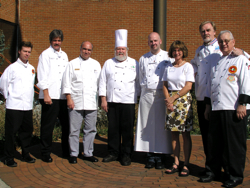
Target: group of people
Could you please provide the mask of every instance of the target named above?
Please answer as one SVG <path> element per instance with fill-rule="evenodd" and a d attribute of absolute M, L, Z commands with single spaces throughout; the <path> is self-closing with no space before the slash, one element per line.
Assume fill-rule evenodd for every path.
<path fill-rule="evenodd" d="M 174 164 L 165 171 L 169 175 L 179 171 L 179 176 L 188 176 L 190 172 L 189 163 L 192 147 L 190 132 L 192 128 L 192 97 L 190 91 L 194 82 L 200 128 L 206 157 L 205 171 L 201 173 L 200 182 L 210 182 L 221 178 L 221 167 L 227 175 L 223 186 L 234 187 L 242 183 L 246 154 L 246 132 L 247 118 L 250 100 L 249 55 L 242 50 L 234 47 L 235 41 L 231 32 L 227 30 L 221 31 L 216 39 L 216 25 L 210 21 L 206 21 L 200 24 L 199 30 L 204 44 L 197 49 L 194 59 L 190 63 L 184 60 L 188 55 L 188 49 L 182 41 L 174 41 L 167 52 L 159 48 L 162 42 L 158 33 L 154 32 L 150 33 L 148 37 L 149 52 L 143 55 L 138 62 L 128 56 L 128 48 L 127 41 L 128 31 L 124 29 L 115 30 L 115 46 L 114 57 L 106 61 L 101 69 L 100 63 L 90 57 L 93 50 L 93 44 L 85 40 L 80 47 L 80 56 L 68 62 L 67 54 L 61 50 L 63 35 L 62 30 L 53 30 L 50 34 L 50 47 L 40 54 L 37 70 L 37 85 L 40 89 L 39 98 L 42 106 L 41 123 L 41 148 L 42 160 L 49 163 L 53 161 L 50 155 L 52 150 L 52 136 L 55 122 L 59 119 L 62 129 L 62 147 L 63 157 L 69 158 L 69 163 L 76 164 L 79 153 L 79 135 L 83 119 L 84 120 L 83 153 L 83 159 L 93 162 L 99 161 L 93 155 L 96 130 L 97 110 L 99 105 L 107 113 L 108 121 L 108 155 L 103 158 L 102 162 L 111 162 L 119 159 L 122 165 L 127 166 L 131 164 L 131 155 L 134 150 L 147 153 L 147 161 L 145 168 L 164 169 L 162 160 L 165 154 L 174 154 Z M 5 140 L 5 165 L 12 167 L 18 166 L 14 159 L 14 135 L 18 132 L 21 142 L 23 160 L 29 163 L 34 163 L 35 159 L 30 156 L 28 148 L 33 128 L 32 123 L 32 115 L 34 88 L 35 69 L 28 61 L 33 45 L 29 42 L 22 42 L 19 48 L 19 57 L 17 61 L 6 68 L 0 80 L 0 90 L 6 99 Z M 180 145 L 179 136 L 181 132 L 183 139 L 184 163 L 180 168 Z M 135 106 L 140 96 L 135 141 L 134 136 Z"/>

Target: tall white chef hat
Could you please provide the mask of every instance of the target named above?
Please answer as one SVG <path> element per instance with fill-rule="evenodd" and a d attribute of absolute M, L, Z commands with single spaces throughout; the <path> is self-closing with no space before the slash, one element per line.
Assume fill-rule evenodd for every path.
<path fill-rule="evenodd" d="M 128 31 L 125 29 L 118 29 L 120 30 L 116 30 L 115 33 L 115 48 L 118 47 L 127 47 L 127 35 Z"/>

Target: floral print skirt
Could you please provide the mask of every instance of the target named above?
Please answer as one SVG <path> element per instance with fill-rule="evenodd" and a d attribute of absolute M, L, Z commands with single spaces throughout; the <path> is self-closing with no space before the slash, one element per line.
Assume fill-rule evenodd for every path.
<path fill-rule="evenodd" d="M 174 111 L 166 110 L 166 129 L 172 131 L 177 131 L 181 132 L 190 131 L 192 130 L 193 118 L 192 101 L 192 97 L 189 91 L 188 93 L 181 97 L 180 97 L 174 101 L 173 105 Z M 169 91 L 170 96 L 171 96 L 175 95 L 178 91 Z"/>

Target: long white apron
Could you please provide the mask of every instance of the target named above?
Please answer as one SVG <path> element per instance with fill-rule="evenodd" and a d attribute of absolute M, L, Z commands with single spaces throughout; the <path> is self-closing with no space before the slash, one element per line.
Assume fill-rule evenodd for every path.
<path fill-rule="evenodd" d="M 143 87 L 141 96 L 139 104 L 138 115 L 136 134 L 135 141 L 135 148 L 134 146 L 135 151 L 150 152 L 159 153 L 170 154 L 172 153 L 171 136 L 171 131 L 165 130 L 165 116 L 166 108 L 164 100 L 164 95 L 162 90 L 150 90 Z"/>

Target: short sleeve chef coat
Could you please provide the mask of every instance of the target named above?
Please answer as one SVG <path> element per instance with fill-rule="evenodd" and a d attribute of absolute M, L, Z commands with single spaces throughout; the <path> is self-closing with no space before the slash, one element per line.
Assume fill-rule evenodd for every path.
<path fill-rule="evenodd" d="M 68 58 L 67 54 L 60 49 L 60 51 L 59 52 L 55 51 L 51 46 L 49 48 L 42 52 L 40 56 L 39 55 L 39 60 L 37 70 L 37 75 L 38 81 L 37 85 L 40 89 L 39 95 L 39 99 L 44 99 L 43 90 L 48 89 L 51 99 L 66 99 L 65 95 L 62 94 L 62 77 L 68 63 Z"/>
<path fill-rule="evenodd" d="M 34 89 L 35 71 L 34 67 L 27 62 L 25 65 L 18 57 L 18 60 L 6 68 L 0 79 L 0 90 L 6 100 L 6 107 L 7 109 L 18 110 L 26 111 L 27 110 L 32 110 L 33 108 Z"/>
<path fill-rule="evenodd" d="M 212 111 L 220 110 L 236 110 L 238 106 L 238 99 L 241 94 L 250 95 L 250 79 L 249 74 L 250 62 L 245 56 L 241 55 L 237 57 L 230 55 L 226 56 L 220 56 L 222 57 L 215 56 L 207 57 L 206 61 L 210 64 L 210 73 L 208 77 L 208 85 L 205 96 L 211 99 Z M 247 109 L 249 109 L 249 105 L 247 105 Z"/>
<path fill-rule="evenodd" d="M 168 53 L 168 52 L 162 50 L 156 55 L 155 55 L 150 52 L 147 53 L 142 56 L 139 61 L 140 69 L 139 74 L 139 80 L 141 87 L 145 87 L 148 89 L 162 89 L 163 85 L 163 82 L 161 81 L 165 68 L 169 62 L 174 62 L 174 59 L 169 58 Z"/>
<path fill-rule="evenodd" d="M 85 60 L 80 57 L 79 57 L 69 62 L 69 63 L 64 73 L 62 86 L 63 84 L 63 91 L 62 89 L 63 94 L 70 94 L 75 106 L 73 110 L 96 110 L 98 106 L 98 90 L 99 80 L 101 69 L 99 62 L 91 58 L 89 58 Z"/>
<path fill-rule="evenodd" d="M 122 103 L 132 104 L 137 103 L 137 96 L 140 95 L 140 88 L 138 83 L 138 79 L 139 65 L 137 61 L 135 59 L 128 57 L 125 61 L 121 62 L 118 61 L 114 58 L 107 60 L 104 65 L 102 69 L 100 78 L 99 87 L 99 96 L 106 96 L 107 100 L 107 102 Z"/>

